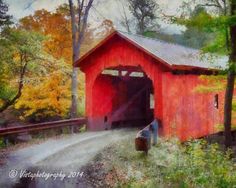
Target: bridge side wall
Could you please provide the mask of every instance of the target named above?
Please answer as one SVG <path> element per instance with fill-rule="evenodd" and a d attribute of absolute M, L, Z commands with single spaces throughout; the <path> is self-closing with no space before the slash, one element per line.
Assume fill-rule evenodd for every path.
<path fill-rule="evenodd" d="M 198 138 L 213 133 L 217 132 L 219 129 L 219 124 L 222 124 L 223 106 L 223 101 L 224 97 L 222 92 L 220 93 L 213 92 L 207 93 L 200 92 L 196 90 L 200 85 L 204 84 L 199 75 L 174 75 L 170 73 L 165 73 L 163 76 L 163 114 L 164 134 L 167 136 L 178 136 L 182 141 L 186 140 L 190 138 Z M 217 109 L 214 104 L 216 94 L 220 95 L 219 96 L 219 106 Z"/>

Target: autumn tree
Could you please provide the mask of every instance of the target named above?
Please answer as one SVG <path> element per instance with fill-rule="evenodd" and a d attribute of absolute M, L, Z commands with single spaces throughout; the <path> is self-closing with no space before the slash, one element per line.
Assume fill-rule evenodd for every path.
<path fill-rule="evenodd" d="M 44 43 L 44 49 L 56 59 L 60 59 L 64 61 L 59 65 L 55 62 L 54 69 L 50 70 L 51 74 L 46 77 L 40 78 L 41 82 L 36 87 L 34 83 L 28 84 L 24 91 L 32 95 L 23 95 L 15 107 L 24 111 L 24 117 L 32 118 L 33 117 L 37 118 L 38 120 L 43 119 L 44 116 L 51 117 L 53 116 L 68 117 L 69 113 L 69 107 L 71 104 L 71 100 L 67 97 L 70 92 L 71 79 L 70 74 L 65 74 L 59 71 L 58 66 L 60 66 L 64 63 L 64 67 L 72 67 L 71 60 L 72 62 L 72 48 L 71 27 L 69 6 L 66 3 L 57 8 L 55 12 L 50 12 L 46 10 L 37 10 L 34 14 L 21 19 L 19 27 L 30 31 L 34 31 L 46 36 L 48 38 Z M 97 43 L 94 39 L 94 29 L 88 26 L 85 31 L 84 38 L 81 48 L 80 55 L 84 54 Z M 84 115 L 84 75 L 79 72 L 78 79 L 79 84 L 77 89 L 78 97 L 78 107 L 77 107 L 79 115 Z M 40 90 L 48 91 L 44 93 L 36 94 Z M 56 92 L 61 90 L 63 94 L 62 96 L 59 92 Z M 47 103 L 50 107 L 47 111 Z M 53 87 L 46 89 L 48 87 L 53 85 Z M 56 101 L 58 97 L 60 101 Z M 61 67 L 61 70 L 66 69 Z M 31 103 L 26 102 L 31 100 Z M 47 93 L 49 97 L 46 98 Z M 57 77 L 57 80 L 53 79 Z M 69 73 L 71 73 L 70 69 Z"/>
<path fill-rule="evenodd" d="M 142 34 L 146 31 L 155 25 L 156 27 L 157 25 L 157 23 L 155 23 L 156 17 L 157 19 L 156 12 L 159 6 L 155 0 L 128 0 L 130 10 L 135 19 L 136 23 L 137 33 Z"/>
<path fill-rule="evenodd" d="M 40 82 L 36 84 L 33 82 L 24 87 L 23 94 L 16 104 L 15 107 L 23 112 L 23 117 L 29 119 L 38 121 L 47 118 L 60 117 L 64 118 L 69 116 L 69 106 L 71 106 L 71 100 L 67 97 L 71 92 L 71 79 L 70 75 L 72 70 L 68 71 L 68 67 L 72 67 L 71 60 L 72 62 L 72 44 L 70 14 L 69 6 L 65 4 L 58 7 L 55 12 L 50 12 L 46 10 L 38 10 L 32 15 L 25 17 L 20 20 L 19 28 L 37 32 L 47 37 L 47 39 L 44 43 L 44 49 L 56 59 L 61 61 L 55 61 L 53 66 L 49 70 L 47 66 L 45 71 L 50 72 L 47 77 L 39 77 Z M 93 28 L 88 25 L 85 31 L 84 38 L 80 50 L 80 56 L 86 53 L 90 49 L 99 41 L 114 29 L 113 24 L 110 20 L 104 20 L 97 28 Z M 85 85 L 84 76 L 81 72 L 78 72 L 78 81 L 79 83 L 77 89 L 78 98 L 77 107 L 79 115 L 84 115 L 84 89 Z M 66 70 L 66 74 L 59 70 Z M 96 38 L 94 37 L 94 33 L 96 33 Z M 46 92 L 39 92 L 40 90 Z M 57 92 L 61 90 L 61 93 Z"/>
<path fill-rule="evenodd" d="M 16 103 L 14 107 L 20 111 L 21 113 L 20 119 L 39 122 L 43 121 L 47 121 L 56 118 L 67 118 L 71 100 L 70 99 L 70 80 L 68 79 L 70 72 L 70 68 L 65 63 L 61 62 L 61 64 L 55 62 L 55 66 L 52 64 L 50 65 L 54 67 L 47 67 L 46 72 L 37 76 L 37 80 L 33 75 L 30 78 L 26 79 L 27 82 L 22 90 L 22 94 L 20 98 Z M 55 67 L 59 70 L 55 71 Z M 45 76 L 47 79 L 46 81 Z"/>
<path fill-rule="evenodd" d="M 54 13 L 53 11 L 53 13 L 43 9 L 42 10 L 38 10 L 32 15 L 25 17 L 20 20 L 20 24 L 19 28 L 37 32 L 48 37 L 48 40 L 44 43 L 45 50 L 57 59 L 64 58 L 65 62 L 70 62 L 71 58 L 71 49 L 70 28 L 70 24 L 68 20 L 68 6 L 63 5 L 59 7 L 58 7 Z"/>
<path fill-rule="evenodd" d="M 20 20 L 20 28 L 25 29 L 29 31 L 34 31 L 42 34 L 48 37 L 48 41 L 45 41 L 45 48 L 54 58 L 58 59 L 63 58 L 65 62 L 71 65 L 72 57 L 72 48 L 71 27 L 69 10 L 69 6 L 67 4 L 63 4 L 57 8 L 55 12 L 50 12 L 44 9 L 35 11 L 34 15 L 26 16 Z M 85 32 L 84 40 L 81 48 L 81 53 L 83 54 L 91 48 L 94 39 L 93 34 L 93 30 L 88 27 Z"/>
<path fill-rule="evenodd" d="M 55 59 L 47 63 L 42 70 L 43 74 L 39 75 L 33 73 L 30 79 L 24 87 L 22 91 L 22 95 L 15 105 L 15 108 L 19 110 L 22 114 L 21 118 L 25 120 L 38 121 L 43 121 L 51 119 L 55 117 L 60 118 L 64 118 L 68 116 L 68 114 L 70 103 L 70 90 L 69 86 L 70 82 L 70 72 L 71 50 L 70 25 L 69 18 L 69 10 L 68 5 L 65 4 L 58 7 L 55 12 L 50 12 L 44 9 L 35 11 L 33 15 L 27 16 L 21 19 L 18 26 L 18 29 L 36 32 L 44 36 L 43 49 Z"/>
<path fill-rule="evenodd" d="M 0 112 L 2 112 L 12 105 L 16 103 L 17 100 L 21 97 L 23 88 L 25 84 L 25 77 L 31 73 L 31 72 L 36 70 L 36 67 L 40 67 L 39 65 L 43 62 L 50 61 L 50 57 L 43 49 L 43 45 L 44 37 L 36 33 L 32 32 L 28 32 L 23 30 L 11 29 L 6 29 L 2 31 L 2 37 L 0 40 L 0 47 L 2 54 L 0 57 L 0 61 L 3 69 L 1 69 L 1 78 L 0 82 L 5 84 L 0 86 L 5 88 L 1 90 L 0 95 L 1 104 L 0 108 Z"/>

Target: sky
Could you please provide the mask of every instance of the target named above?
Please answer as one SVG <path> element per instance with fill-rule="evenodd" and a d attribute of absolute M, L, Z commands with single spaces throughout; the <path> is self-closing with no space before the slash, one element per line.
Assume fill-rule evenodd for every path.
<path fill-rule="evenodd" d="M 68 3 L 68 0 L 5 0 L 9 5 L 9 13 L 14 16 L 15 21 L 25 16 L 32 14 L 35 10 L 44 9 L 50 11 L 54 11 L 59 5 L 64 3 Z M 99 23 L 104 19 L 108 19 L 112 20 L 116 28 L 120 30 L 125 30 L 119 23 L 121 11 L 121 6 L 119 6 L 119 1 L 123 1 L 126 2 L 126 0 L 99 0 L 98 4 L 95 5 L 96 9 L 91 9 L 89 20 L 89 22 L 95 25 Z M 165 14 L 170 15 L 176 15 L 178 7 L 181 5 L 182 0 L 156 0 Z M 183 28 L 175 25 L 166 23 L 162 21 L 160 23 L 162 31 L 171 34 L 176 33 L 180 33 Z M 126 5 L 126 11 L 129 12 L 129 11 Z"/>

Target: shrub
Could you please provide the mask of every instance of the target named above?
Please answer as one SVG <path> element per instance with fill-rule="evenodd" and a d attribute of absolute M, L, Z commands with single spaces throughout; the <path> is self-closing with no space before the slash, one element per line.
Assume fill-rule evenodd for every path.
<path fill-rule="evenodd" d="M 218 187 L 221 188 L 236 187 L 236 169 L 230 157 L 232 153 L 231 151 L 223 152 L 217 144 L 209 144 L 204 140 L 193 140 L 186 143 L 182 144 L 176 139 L 166 140 L 161 140 L 157 146 L 151 149 L 148 156 L 146 156 L 139 152 L 135 152 L 134 147 L 133 138 L 124 142 L 118 143 L 113 149 L 112 160 L 112 166 L 122 173 L 126 178 L 116 184 L 119 187 L 182 187 L 194 187 L 198 188 L 201 187 L 214 188 Z"/>

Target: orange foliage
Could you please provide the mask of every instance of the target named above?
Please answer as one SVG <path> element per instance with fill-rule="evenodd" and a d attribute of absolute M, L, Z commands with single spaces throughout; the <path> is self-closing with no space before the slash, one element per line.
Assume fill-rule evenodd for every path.
<path fill-rule="evenodd" d="M 64 74 L 56 69 L 65 69 L 56 66 L 57 61 L 49 66 L 55 69 L 49 70 L 50 74 L 48 77 L 43 76 L 36 78 L 40 80 L 40 84 L 30 83 L 24 87 L 22 96 L 14 107 L 23 110 L 23 116 L 26 117 L 33 116 L 38 119 L 42 118 L 45 116 L 60 116 L 64 117 L 68 115 L 71 102 L 70 82 L 70 74 Z M 37 32 L 38 32 L 48 37 L 48 39 L 44 45 L 45 50 L 56 59 L 62 59 L 67 67 L 72 65 L 72 50 L 71 27 L 69 13 L 69 9 L 67 5 L 62 5 L 54 12 L 50 12 L 46 10 L 37 10 L 34 14 L 21 19 L 19 28 Z M 89 50 L 100 40 L 94 36 L 95 34 L 99 37 L 103 38 L 109 33 L 114 30 L 113 23 L 106 19 L 98 28 L 94 29 L 88 28 L 85 34 L 85 38 L 82 46 L 80 55 L 84 54 Z M 84 107 L 84 75 L 79 72 L 79 88 L 78 93 L 79 101 L 79 110 L 80 114 L 83 113 Z"/>

